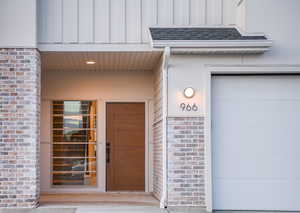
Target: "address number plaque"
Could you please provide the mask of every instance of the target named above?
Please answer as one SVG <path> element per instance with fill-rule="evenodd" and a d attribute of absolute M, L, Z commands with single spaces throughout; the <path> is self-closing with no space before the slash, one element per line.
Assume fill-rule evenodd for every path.
<path fill-rule="evenodd" d="M 193 104 L 187 103 L 181 103 L 180 106 L 181 109 L 184 113 L 184 111 L 189 112 L 194 111 L 194 112 L 198 111 L 199 108 L 196 103 L 191 103 Z"/>

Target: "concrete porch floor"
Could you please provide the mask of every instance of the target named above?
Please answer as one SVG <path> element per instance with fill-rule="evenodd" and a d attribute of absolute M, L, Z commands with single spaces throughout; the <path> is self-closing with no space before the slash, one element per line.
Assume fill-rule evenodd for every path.
<path fill-rule="evenodd" d="M 106 193 L 92 193 L 70 194 L 42 194 L 40 199 L 40 203 L 39 210 L 45 209 L 56 209 L 54 210 L 65 208 L 72 208 L 76 209 L 74 213 L 105 213 L 109 212 L 116 213 L 163 213 L 167 211 L 159 208 L 159 202 L 152 194 L 148 193 L 132 192 L 128 193 L 124 192 L 108 192 Z"/>
<path fill-rule="evenodd" d="M 87 206 L 91 207 L 96 206 L 96 207 L 103 206 L 111 206 L 109 207 L 116 206 L 114 207 L 123 206 L 146 206 L 159 207 L 159 201 L 155 198 L 149 193 L 133 192 L 128 193 L 124 192 L 107 192 L 105 193 L 95 193 L 65 194 L 42 194 L 40 200 L 40 207 L 78 207 Z"/>

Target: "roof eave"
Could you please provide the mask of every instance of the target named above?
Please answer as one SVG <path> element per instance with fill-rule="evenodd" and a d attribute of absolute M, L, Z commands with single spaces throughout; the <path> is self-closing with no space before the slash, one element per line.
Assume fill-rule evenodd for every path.
<path fill-rule="evenodd" d="M 241 53 L 258 54 L 263 53 L 267 51 L 271 48 L 272 44 L 272 40 L 234 40 L 230 41 L 218 40 L 199 41 L 183 40 L 174 40 L 170 41 L 166 40 L 152 40 L 151 43 L 153 48 L 159 48 L 170 47 L 173 53 L 178 53 L 182 52 L 186 54 L 190 52 L 202 54 L 207 54 L 211 53 L 215 54 L 222 53 L 220 54 L 231 53 L 236 53 L 234 54 Z"/>

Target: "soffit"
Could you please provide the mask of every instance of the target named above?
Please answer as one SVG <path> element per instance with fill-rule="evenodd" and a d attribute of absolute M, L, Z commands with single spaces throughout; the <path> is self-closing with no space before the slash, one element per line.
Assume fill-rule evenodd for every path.
<path fill-rule="evenodd" d="M 162 52 L 156 51 L 152 52 L 151 51 L 147 52 L 41 52 L 42 62 L 42 70 L 45 71 L 142 71 L 153 70 L 159 62 Z M 93 65 L 87 65 L 86 62 L 88 61 L 93 61 L 97 62 Z"/>

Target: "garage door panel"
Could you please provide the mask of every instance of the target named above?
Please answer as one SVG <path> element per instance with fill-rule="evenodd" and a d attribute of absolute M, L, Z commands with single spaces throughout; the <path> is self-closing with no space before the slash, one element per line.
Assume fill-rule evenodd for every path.
<path fill-rule="evenodd" d="M 220 133 L 221 134 L 214 135 L 214 141 L 219 144 L 214 150 L 214 160 L 219 161 L 215 163 L 220 166 L 222 162 L 228 166 L 220 168 L 216 170 L 216 176 L 222 175 L 227 178 L 233 175 L 243 178 L 249 178 L 260 174 L 262 178 L 275 177 L 285 177 L 288 172 L 289 172 L 288 167 L 284 167 L 279 170 L 275 169 L 284 162 L 288 161 L 290 157 L 290 146 L 281 146 L 286 141 L 290 140 L 286 137 L 292 138 L 295 136 L 287 135 L 284 131 L 273 134 L 273 128 L 281 129 L 285 122 L 279 120 L 271 123 L 270 122 L 274 117 L 273 111 L 266 111 L 252 102 L 247 102 L 243 104 L 237 104 L 233 102 L 223 104 L 220 101 L 217 105 L 221 110 L 213 116 L 218 119 L 218 123 L 213 122 L 213 131 Z M 229 123 L 238 123 L 238 127 L 235 125 L 229 125 L 223 128 L 223 123 Z M 248 110 L 249 105 L 252 110 L 253 108 L 254 113 Z M 230 109 L 234 115 L 227 113 Z M 251 119 L 244 119 L 245 115 Z M 262 166 L 257 167 L 258 163 Z M 235 145 L 239 142 L 239 146 Z M 238 106 L 236 107 L 229 107 L 231 106 Z M 260 159 L 266 159 L 263 161 Z"/>
<path fill-rule="evenodd" d="M 263 180 L 231 180 L 220 180 L 215 183 L 215 187 L 218 187 L 219 196 L 222 196 L 222 199 L 216 200 L 214 204 L 215 209 L 230 210 L 273 210 L 279 209 L 292 210 L 292 200 L 284 203 L 278 202 L 284 197 L 290 193 L 290 184 L 288 180 L 278 180 L 267 179 Z M 228 193 L 232 188 L 236 189 L 236 193 L 228 195 Z"/>
<path fill-rule="evenodd" d="M 218 76 L 213 78 L 212 87 L 212 128 L 213 162 L 213 207 L 217 209 L 256 210 L 300 210 L 300 178 L 299 164 L 300 160 L 299 122 L 300 118 L 300 76 Z"/>
<path fill-rule="evenodd" d="M 267 75 L 263 76 L 257 75 L 251 76 L 213 76 L 213 89 L 222 89 L 224 93 L 218 93 L 214 94 L 216 99 L 220 97 L 225 98 L 242 99 L 246 97 L 249 98 L 256 98 L 256 99 L 269 97 L 267 98 L 272 99 L 277 98 L 292 99 L 296 99 L 300 100 L 300 95 L 297 90 L 299 87 L 299 76 L 282 77 L 282 75 L 274 76 Z M 243 88 L 243 93 L 238 89 L 236 88 Z M 271 86 L 266 87 L 267 84 Z M 230 78 L 230 81 L 227 80 Z"/>

